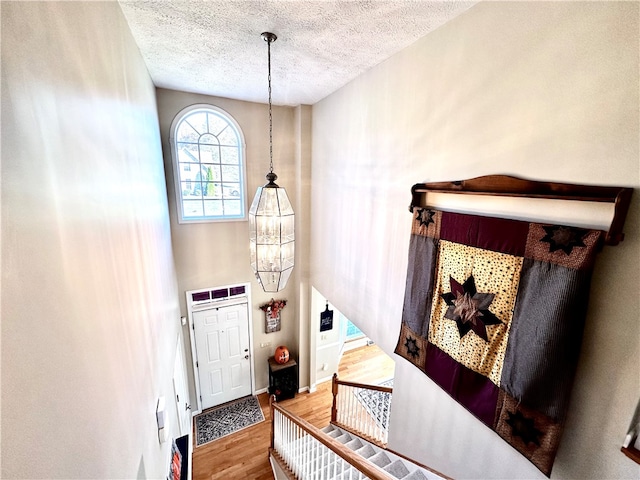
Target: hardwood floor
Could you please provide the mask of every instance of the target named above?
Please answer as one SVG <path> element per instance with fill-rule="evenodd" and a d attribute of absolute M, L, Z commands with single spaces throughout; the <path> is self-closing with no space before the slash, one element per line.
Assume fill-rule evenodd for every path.
<path fill-rule="evenodd" d="M 270 442 L 270 412 L 268 404 L 268 395 L 265 393 L 258 396 L 266 420 L 258 424 L 199 447 L 193 447 L 193 480 L 210 480 L 214 479 L 239 480 L 273 480 L 273 476 L 268 458 L 268 449 Z M 346 352 L 341 359 L 338 374 L 340 379 L 375 384 L 393 377 L 395 364 L 377 345 L 370 345 Z M 298 415 L 317 427 L 322 428 L 329 424 L 332 398 L 330 381 L 318 385 L 316 393 L 300 393 L 293 399 L 281 401 L 281 405 Z"/>

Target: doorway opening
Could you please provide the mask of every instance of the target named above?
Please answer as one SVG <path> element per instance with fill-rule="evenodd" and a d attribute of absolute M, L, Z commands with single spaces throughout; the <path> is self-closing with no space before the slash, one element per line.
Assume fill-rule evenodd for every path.
<path fill-rule="evenodd" d="M 197 409 L 194 413 L 198 413 L 204 410 L 254 393 L 255 386 L 250 304 L 250 284 L 239 284 L 227 286 L 195 290 L 186 292 L 190 331 Z"/>

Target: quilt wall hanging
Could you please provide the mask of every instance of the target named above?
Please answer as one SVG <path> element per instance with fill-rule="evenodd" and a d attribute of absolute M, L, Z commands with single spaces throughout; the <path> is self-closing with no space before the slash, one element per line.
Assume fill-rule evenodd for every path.
<path fill-rule="evenodd" d="M 596 253 L 605 241 L 616 244 L 621 238 L 621 233 L 613 243 L 609 232 L 442 211 L 414 205 L 408 268 L 401 329 L 395 351 L 418 368 L 475 416 L 549 476 L 559 443 L 579 354 L 589 294 L 591 273 Z M 481 177 L 494 179 L 509 177 Z"/>

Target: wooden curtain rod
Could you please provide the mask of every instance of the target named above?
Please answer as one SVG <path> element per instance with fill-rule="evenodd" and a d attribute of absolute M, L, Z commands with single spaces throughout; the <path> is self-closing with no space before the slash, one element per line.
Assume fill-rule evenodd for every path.
<path fill-rule="evenodd" d="M 625 222 L 633 190 L 633 188 L 585 185 L 534 181 L 504 175 L 490 175 L 459 181 L 420 183 L 412 187 L 412 202 L 410 208 L 411 212 L 414 206 L 421 206 L 422 195 L 429 192 L 519 197 L 614 203 L 614 215 L 609 229 L 605 237 L 605 244 L 610 245 L 616 245 L 624 239 L 623 227 Z"/>

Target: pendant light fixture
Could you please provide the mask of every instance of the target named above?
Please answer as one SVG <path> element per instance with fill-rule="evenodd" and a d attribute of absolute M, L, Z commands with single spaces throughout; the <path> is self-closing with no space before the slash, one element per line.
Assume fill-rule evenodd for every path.
<path fill-rule="evenodd" d="M 274 33 L 264 32 L 261 37 L 267 42 L 268 58 L 269 146 L 270 169 L 266 177 L 268 184 L 258 188 L 249 211 L 250 237 L 251 265 L 258 280 L 265 292 L 276 292 L 282 290 L 286 285 L 292 272 L 294 264 L 294 213 L 285 189 L 278 186 L 275 182 L 277 176 L 273 171 L 273 153 L 271 79 L 271 44 L 278 38 Z"/>

